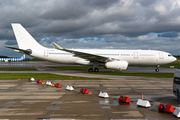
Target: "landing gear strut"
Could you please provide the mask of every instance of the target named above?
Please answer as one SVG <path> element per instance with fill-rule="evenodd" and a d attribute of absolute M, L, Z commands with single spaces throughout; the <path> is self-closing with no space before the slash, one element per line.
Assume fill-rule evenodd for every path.
<path fill-rule="evenodd" d="M 154 70 L 157 72 L 159 72 L 159 69 L 160 65 L 157 65 L 157 68 Z"/>
<path fill-rule="evenodd" d="M 89 68 L 88 71 L 88 72 L 92 73 L 93 72 L 99 72 L 99 69 L 95 67 L 93 71 L 93 68 Z"/>

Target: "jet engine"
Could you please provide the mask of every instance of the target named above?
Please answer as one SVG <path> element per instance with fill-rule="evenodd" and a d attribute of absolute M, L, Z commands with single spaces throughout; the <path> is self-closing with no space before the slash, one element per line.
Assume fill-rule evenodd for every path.
<path fill-rule="evenodd" d="M 128 62 L 126 61 L 111 61 L 113 62 L 109 62 L 105 63 L 105 68 L 109 69 L 120 70 L 120 71 L 127 70 L 128 64 Z"/>
<path fill-rule="evenodd" d="M 11 60 L 6 60 L 3 62 L 9 62 L 10 64 Z"/>

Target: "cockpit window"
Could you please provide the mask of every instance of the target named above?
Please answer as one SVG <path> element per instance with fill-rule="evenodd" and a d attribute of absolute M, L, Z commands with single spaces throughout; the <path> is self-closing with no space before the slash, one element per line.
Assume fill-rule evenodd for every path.
<path fill-rule="evenodd" d="M 173 55 L 169 54 L 168 54 L 169 57 Z"/>

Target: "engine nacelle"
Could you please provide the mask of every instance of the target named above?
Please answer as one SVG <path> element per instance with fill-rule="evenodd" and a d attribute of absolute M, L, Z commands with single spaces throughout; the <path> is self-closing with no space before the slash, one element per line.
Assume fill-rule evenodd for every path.
<path fill-rule="evenodd" d="M 109 69 L 120 70 L 120 71 L 127 70 L 128 64 L 128 62 L 126 61 L 111 61 L 113 62 L 108 62 L 105 64 L 105 68 Z"/>
<path fill-rule="evenodd" d="M 3 61 L 5 62 L 9 62 L 10 64 L 11 60 L 6 59 L 6 60 Z"/>

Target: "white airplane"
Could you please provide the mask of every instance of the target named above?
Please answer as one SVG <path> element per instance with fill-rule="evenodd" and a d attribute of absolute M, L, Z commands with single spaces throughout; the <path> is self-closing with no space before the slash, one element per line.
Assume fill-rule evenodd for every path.
<path fill-rule="evenodd" d="M 10 62 L 8 63 L 13 62 L 21 61 L 25 59 L 25 54 L 20 58 L 0 58 L 0 61 L 3 62 Z"/>
<path fill-rule="evenodd" d="M 5 47 L 9 48 L 14 49 L 14 51 L 29 55 L 36 58 L 45 60 L 53 62 L 69 64 L 79 64 L 81 65 L 94 66 L 87 71 L 92 72 L 97 72 L 99 71 L 98 66 L 103 66 L 108 69 L 121 70 L 119 71 L 127 70 L 129 64 L 130 65 L 143 65 L 141 66 L 153 65 L 157 66 L 156 71 L 157 72 L 160 70 L 158 69 L 160 65 L 167 64 L 176 61 L 176 58 L 174 57 L 169 53 L 161 51 L 151 50 L 122 50 L 116 49 L 118 50 L 102 49 L 65 49 L 59 46 L 55 43 L 53 42 L 52 44 L 54 48 L 48 48 L 44 47 L 37 42 L 24 28 L 21 24 L 17 23 L 12 23 L 12 27 L 18 44 L 19 48 L 17 48 L 6 46 Z"/>

